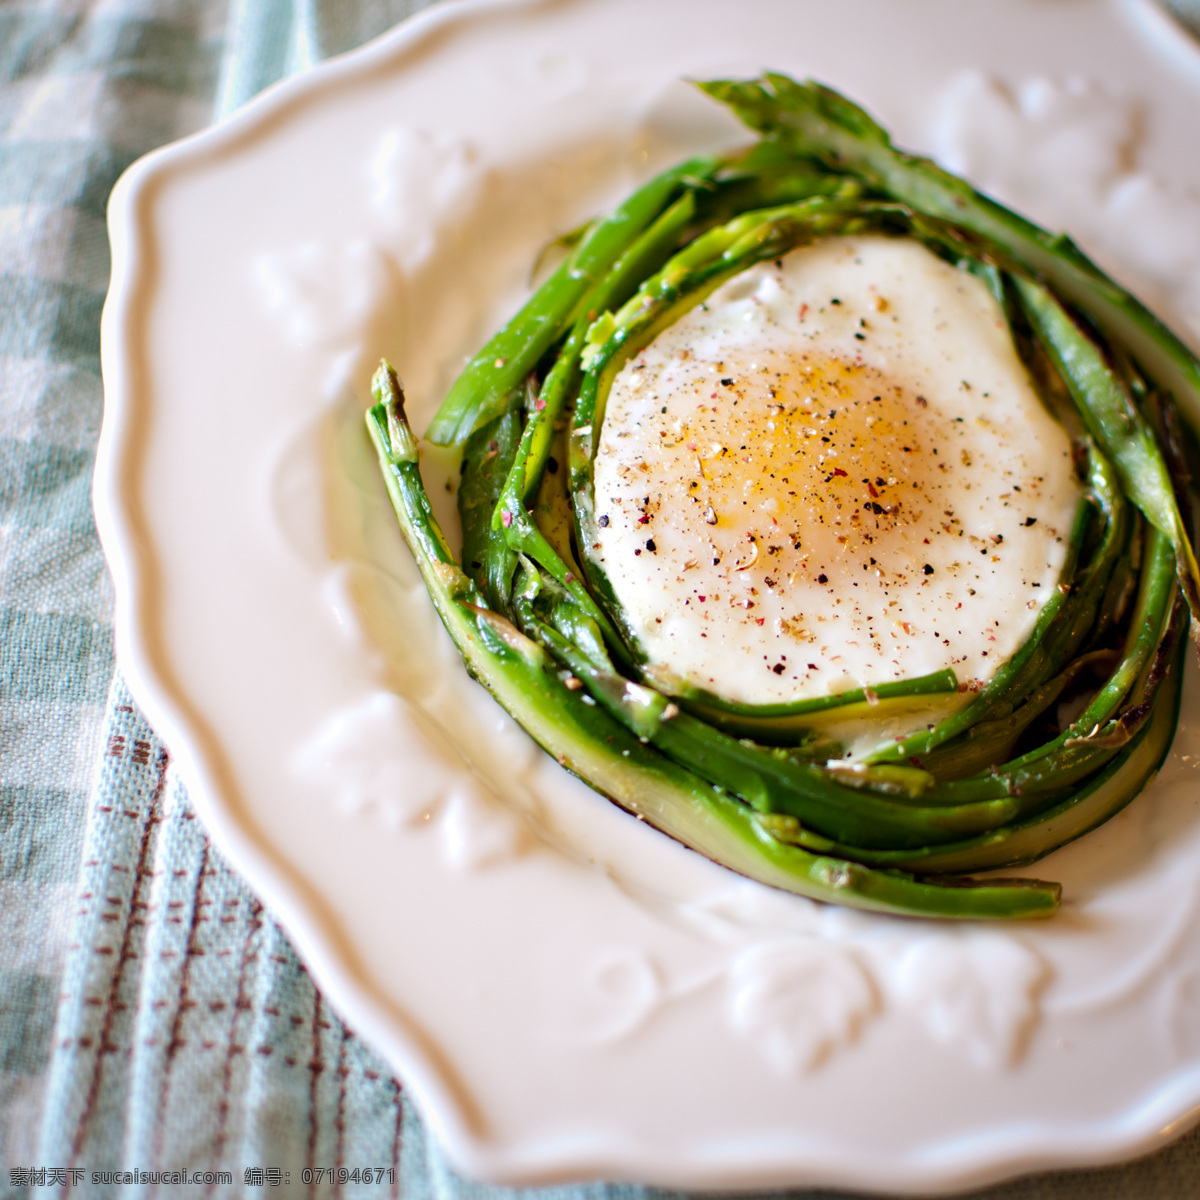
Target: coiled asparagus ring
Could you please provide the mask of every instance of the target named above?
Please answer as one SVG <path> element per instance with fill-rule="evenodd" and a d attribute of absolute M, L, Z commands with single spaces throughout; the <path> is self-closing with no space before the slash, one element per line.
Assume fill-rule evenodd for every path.
<path fill-rule="evenodd" d="M 432 442 L 463 447 L 461 567 L 431 513 L 397 374 L 386 362 L 376 375 L 368 424 L 398 518 L 438 611 L 472 673 L 560 763 L 637 816 L 720 863 L 763 882 L 818 899 L 875 910 L 956 918 L 1045 917 L 1059 904 L 1060 886 L 1034 879 L 968 878 L 970 873 L 1030 863 L 1112 816 L 1143 788 L 1166 755 L 1177 722 L 1187 622 L 1200 609 L 1200 576 L 1191 544 L 1179 411 L 1200 426 L 1200 364 L 1182 342 L 1064 238 L 1050 235 L 925 160 L 902 153 L 867 114 L 828 88 L 769 73 L 756 81 L 701 84 L 762 136 L 748 151 L 692 159 L 652 180 L 580 234 L 561 266 L 463 371 L 426 432 Z M 864 232 L 912 238 L 984 280 L 1008 317 L 1016 346 L 1033 374 L 1071 399 L 1078 419 L 1076 449 L 1085 488 L 1061 581 L 1026 642 L 970 701 L 937 723 L 849 762 L 818 730 L 817 711 L 870 722 L 882 708 L 957 687 L 951 672 L 764 710 L 749 710 L 706 696 L 667 693 L 648 678 L 601 578 L 578 550 L 592 529 L 592 465 L 608 387 L 623 362 L 721 284 L 753 265 L 815 240 Z M 1078 697 L 1078 716 L 1060 730 L 1046 716 L 1065 694 Z"/>

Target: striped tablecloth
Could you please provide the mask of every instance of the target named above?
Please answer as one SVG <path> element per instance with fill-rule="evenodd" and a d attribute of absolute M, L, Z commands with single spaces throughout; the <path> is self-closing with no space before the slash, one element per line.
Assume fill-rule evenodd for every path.
<path fill-rule="evenodd" d="M 103 209 L 113 182 L 136 156 L 217 119 L 271 81 L 361 42 L 424 5 L 415 0 L 0 0 L 0 627 L 0 1195 L 188 1195 L 500 1196 L 454 1175 L 426 1135 L 401 1086 L 324 1002 L 269 914 L 209 843 L 163 746 L 137 709 L 113 664 L 111 591 L 94 530 L 88 491 L 100 418 L 99 321 L 109 268 Z M 1200 1195 L 1200 1135 L 1193 1134 L 1152 1159 L 1117 1169 L 1036 1177 L 979 1193 L 992 1198 L 1173 1198 Z M 211 1181 L 124 1184 L 120 1171 L 214 1172 Z M 371 1183 L 303 1183 L 303 1171 L 372 1168 Z M 645 1187 L 593 1185 L 547 1192 L 565 1198 L 645 1195 Z"/>

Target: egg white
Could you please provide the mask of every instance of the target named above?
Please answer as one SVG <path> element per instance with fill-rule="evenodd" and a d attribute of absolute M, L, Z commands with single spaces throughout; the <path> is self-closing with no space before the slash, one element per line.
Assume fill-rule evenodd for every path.
<path fill-rule="evenodd" d="M 695 687 L 740 704 L 776 705 L 953 668 L 962 686 L 980 687 L 1028 636 L 1062 573 L 1070 527 L 1081 498 L 1069 436 L 1042 405 L 1014 348 L 1004 315 L 981 280 L 944 262 L 910 239 L 865 236 L 826 239 L 739 275 L 665 331 L 619 371 L 608 399 L 593 472 L 596 538 L 585 550 L 606 576 L 655 678 L 672 692 Z"/>

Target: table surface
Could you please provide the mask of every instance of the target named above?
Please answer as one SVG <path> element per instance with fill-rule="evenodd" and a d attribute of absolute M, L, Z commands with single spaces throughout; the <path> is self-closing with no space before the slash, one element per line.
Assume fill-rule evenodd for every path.
<path fill-rule="evenodd" d="M 139 155 L 227 114 L 267 84 L 368 39 L 425 5 L 423 0 L 0 0 L 0 494 L 0 1195 L 25 1196 L 41 1184 L 93 1196 L 134 1193 L 92 1172 L 181 1170 L 228 1173 L 183 1187 L 163 1180 L 170 1195 L 253 1195 L 274 1182 L 313 1195 L 487 1196 L 504 1192 L 457 1177 L 428 1136 L 400 1084 L 328 1007 L 269 914 L 209 843 L 163 746 L 128 693 L 113 660 L 111 588 L 91 518 L 90 483 L 102 407 L 98 327 L 109 271 L 104 204 L 117 175 Z M 994 1200 L 1177 1197 L 1200 1193 L 1199 1130 L 1151 1158 L 1117 1168 L 1039 1175 L 972 1194 Z M 645 1186 L 600 1184 L 545 1190 L 565 1198 L 643 1195 Z M 383 1182 L 336 1184 L 325 1168 L 384 1168 Z M 1191 0 L 1173 0 L 1176 9 L 1200 11 Z"/>

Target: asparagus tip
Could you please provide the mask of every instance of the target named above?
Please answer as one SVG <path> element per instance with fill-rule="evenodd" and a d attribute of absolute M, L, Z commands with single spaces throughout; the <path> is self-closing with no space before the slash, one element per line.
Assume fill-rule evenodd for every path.
<path fill-rule="evenodd" d="M 390 445 L 390 454 L 394 461 L 415 461 L 417 457 L 416 440 L 408 423 L 405 411 L 405 398 L 402 381 L 394 367 L 387 359 L 383 359 L 373 377 L 371 386 L 372 396 L 376 404 L 382 407 L 386 416 L 387 434 Z"/>
<path fill-rule="evenodd" d="M 403 383 L 396 369 L 387 359 L 383 358 L 372 379 L 371 390 L 375 402 L 391 406 L 396 405 L 403 414 L 405 398 Z"/>

